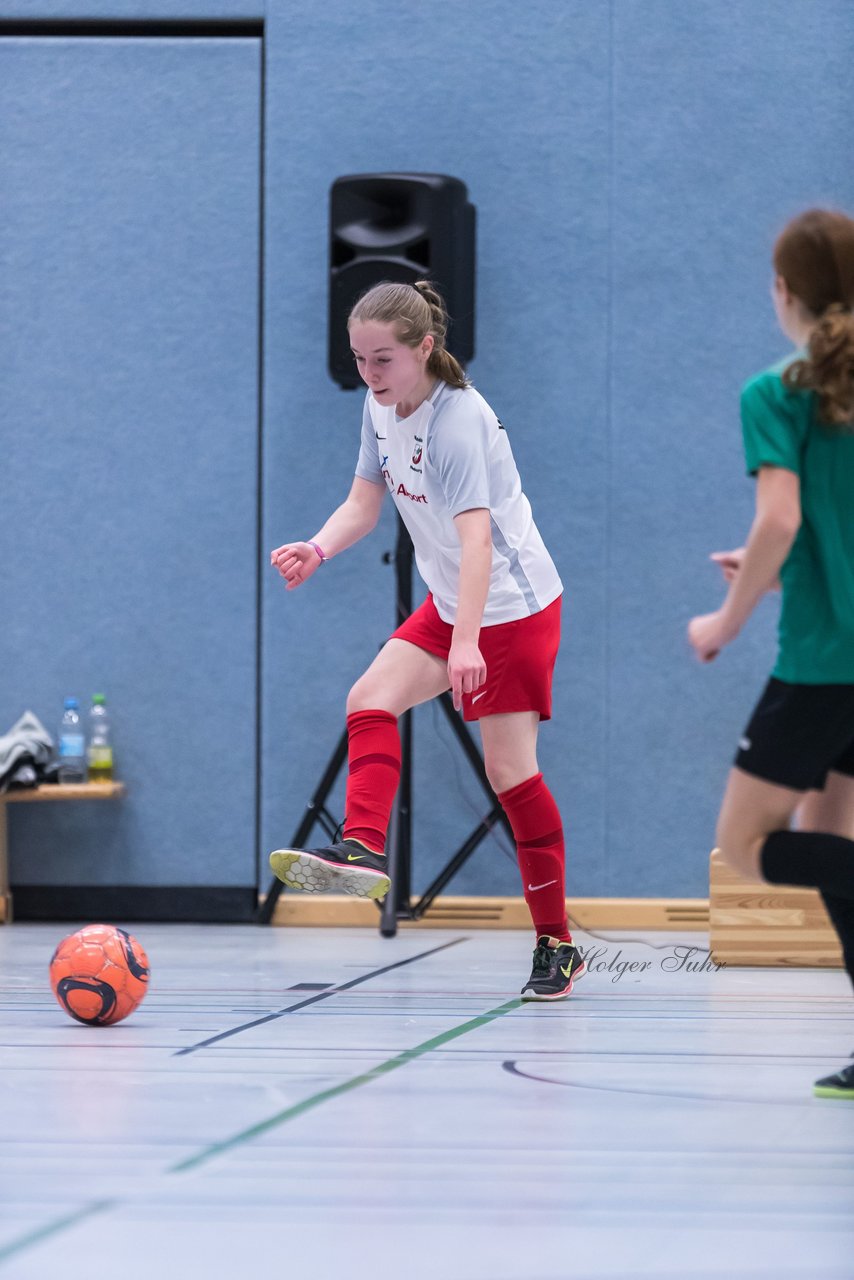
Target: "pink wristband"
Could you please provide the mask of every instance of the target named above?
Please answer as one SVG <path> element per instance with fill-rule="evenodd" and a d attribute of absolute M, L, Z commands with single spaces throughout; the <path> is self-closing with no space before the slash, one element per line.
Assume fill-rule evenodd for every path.
<path fill-rule="evenodd" d="M 328 558 L 317 543 L 313 541 L 309 541 L 309 545 L 315 550 L 322 564 Z"/>

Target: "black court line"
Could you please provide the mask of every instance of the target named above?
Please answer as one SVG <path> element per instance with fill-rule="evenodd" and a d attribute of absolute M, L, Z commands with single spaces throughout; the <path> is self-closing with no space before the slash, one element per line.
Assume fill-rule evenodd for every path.
<path fill-rule="evenodd" d="M 185 1056 L 243 1032 L 285 1016 L 359 985 L 371 979 L 469 940 L 467 937 L 459 938 L 370 972 L 342 984 L 333 986 L 329 989 L 273 1013 L 244 1024 L 177 1051 L 173 1056 Z"/>
<path fill-rule="evenodd" d="M 811 1096 L 794 1099 L 782 1097 L 776 1098 L 742 1097 L 731 1095 L 711 1095 L 688 1091 L 670 1091 L 558 1080 L 529 1073 L 518 1068 L 515 1060 L 507 1060 L 502 1063 L 502 1069 L 517 1077 L 554 1086 L 592 1091 L 659 1098 L 676 1101 L 692 1101 L 706 1103 L 734 1103 L 752 1106 L 759 1105 L 784 1106 L 788 1108 L 809 1106 L 814 1107 L 815 1101 Z"/>

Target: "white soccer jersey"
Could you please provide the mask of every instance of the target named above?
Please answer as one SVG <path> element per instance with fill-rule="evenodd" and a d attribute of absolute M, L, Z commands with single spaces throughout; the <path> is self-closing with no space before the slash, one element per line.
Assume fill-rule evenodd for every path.
<path fill-rule="evenodd" d="M 524 495 L 506 431 L 482 396 L 474 388 L 456 389 L 439 379 L 429 398 L 408 418 L 398 419 L 394 406 L 382 407 L 368 391 L 364 407 L 361 446 L 356 475 L 374 483 L 385 483 L 412 538 L 418 570 L 432 594 L 440 618 L 453 626 L 458 606 L 461 546 L 453 518 L 467 509 L 489 508 L 493 547 L 491 577 L 482 625 L 495 625 L 535 614 L 550 605 L 562 592 L 562 583 L 534 522 L 529 501 Z"/>

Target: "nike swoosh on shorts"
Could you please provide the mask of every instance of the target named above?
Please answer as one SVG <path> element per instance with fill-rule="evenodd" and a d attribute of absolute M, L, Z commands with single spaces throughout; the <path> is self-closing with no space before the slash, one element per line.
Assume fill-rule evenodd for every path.
<path fill-rule="evenodd" d="M 472 706 L 477 700 L 485 695 L 487 691 L 483 690 L 471 698 Z"/>

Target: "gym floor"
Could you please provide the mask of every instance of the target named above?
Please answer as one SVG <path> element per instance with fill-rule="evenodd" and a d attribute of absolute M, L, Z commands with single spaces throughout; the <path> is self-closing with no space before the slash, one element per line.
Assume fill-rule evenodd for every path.
<path fill-rule="evenodd" d="M 128 925 L 147 951 L 153 974 L 147 999 L 126 1022 L 102 1029 L 79 1025 L 62 1011 L 50 991 L 46 968 L 57 940 L 76 927 L 25 923 L 0 927 L 0 1274 L 22 1280 L 88 1280 L 111 1269 L 124 1280 L 241 1277 L 266 1267 L 319 1280 L 536 1280 L 670 1280 L 850 1280 L 854 1274 L 854 1106 L 811 1097 L 812 1080 L 841 1066 L 854 1049 L 854 1003 L 843 971 L 715 969 L 706 959 L 704 934 L 575 935 L 592 964 L 566 1002 L 521 1005 L 517 994 L 529 970 L 532 940 L 526 932 L 405 930 L 389 941 L 371 930 L 262 928 L 250 926 Z"/>

